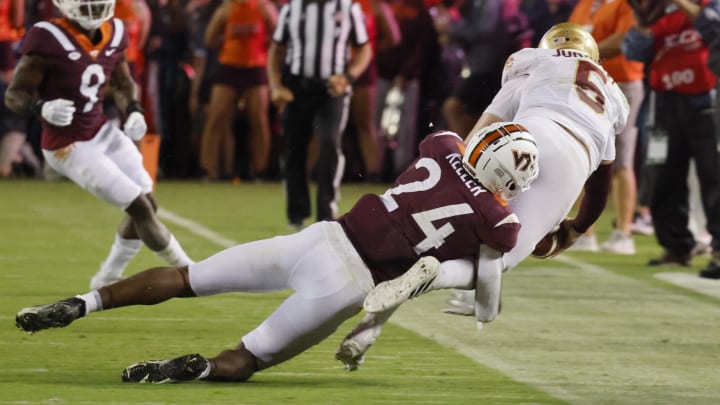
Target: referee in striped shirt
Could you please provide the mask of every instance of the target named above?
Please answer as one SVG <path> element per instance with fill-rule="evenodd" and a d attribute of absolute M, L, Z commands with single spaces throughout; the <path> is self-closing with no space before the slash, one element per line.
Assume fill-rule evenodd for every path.
<path fill-rule="evenodd" d="M 318 135 L 320 148 L 316 170 L 317 176 L 317 203 L 316 216 L 318 221 L 333 219 L 337 213 L 337 192 L 344 169 L 344 159 L 341 140 L 347 118 L 352 82 L 363 73 L 370 61 L 372 54 L 360 4 L 352 0 L 290 0 L 281 8 L 268 57 L 268 75 L 272 101 L 283 114 L 282 120 L 285 138 L 285 181 L 288 219 L 291 228 L 300 229 L 304 220 L 311 215 L 309 188 L 306 170 L 308 146 L 314 133 Z"/>

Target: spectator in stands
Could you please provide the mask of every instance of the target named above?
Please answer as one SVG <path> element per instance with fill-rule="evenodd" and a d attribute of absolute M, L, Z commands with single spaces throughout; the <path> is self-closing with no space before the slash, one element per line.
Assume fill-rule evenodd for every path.
<path fill-rule="evenodd" d="M 527 16 L 529 27 L 533 32 L 532 41 L 533 46 L 538 44 L 543 34 L 553 25 L 566 21 L 572 12 L 577 0 L 521 0 L 520 10 Z"/>
<path fill-rule="evenodd" d="M 602 249 L 611 253 L 624 254 L 635 254 L 635 246 L 631 230 L 634 215 L 637 190 L 634 166 L 635 148 L 637 141 L 637 129 L 636 122 L 639 109 L 643 99 L 643 64 L 635 61 L 628 61 L 621 52 L 620 46 L 628 30 L 635 25 L 633 11 L 626 0 L 580 0 L 568 20 L 583 26 L 593 35 L 598 44 L 601 64 L 620 87 L 628 101 L 630 108 L 627 126 L 615 139 L 616 147 L 616 158 L 613 164 L 613 182 L 611 192 L 616 216 L 614 229 L 609 239 L 602 244 Z M 575 250 L 584 247 L 590 250 L 597 250 L 593 229 L 576 242 Z"/>
<path fill-rule="evenodd" d="M 381 162 L 380 143 L 376 114 L 378 74 L 375 57 L 378 50 L 385 50 L 399 45 L 401 40 L 400 30 L 391 8 L 385 0 L 358 0 L 365 16 L 366 27 L 373 52 L 373 57 L 367 68 L 354 84 L 350 105 L 350 124 L 355 128 L 360 149 L 363 159 L 366 179 L 370 181 L 380 181 Z"/>
<path fill-rule="evenodd" d="M 338 186 L 344 170 L 344 159 L 341 141 L 348 109 L 351 85 L 366 69 L 372 54 L 360 4 L 353 2 L 337 2 L 330 0 L 292 0 L 281 8 L 277 25 L 269 51 L 267 68 L 272 102 L 284 113 L 283 122 L 285 141 L 285 180 L 288 220 L 291 229 L 300 229 L 311 214 L 309 187 L 306 169 L 308 146 L 315 131 L 319 140 L 319 153 L 316 172 L 317 184 L 317 198 L 316 217 L 318 221 L 333 219 L 337 213 Z M 354 50 L 349 57 L 351 46 Z"/>
<path fill-rule="evenodd" d="M 143 51 L 149 34 L 151 23 L 151 19 L 150 10 L 145 0 L 116 0 L 114 12 L 114 17 L 121 19 L 124 24 L 124 29 L 128 36 L 128 46 L 126 50 L 126 57 L 132 78 L 138 85 L 138 99 L 142 100 L 143 96 L 143 89 L 141 77 L 144 69 L 144 56 Z M 111 97 L 106 97 L 103 107 L 105 115 L 109 117 L 119 127 L 121 127 L 121 119 L 122 113 L 117 109 L 116 105 Z M 112 93 L 112 88 L 106 87 L 107 93 Z"/>
<path fill-rule="evenodd" d="M 466 1 L 461 9 L 462 22 L 451 27 L 451 36 L 465 46 L 469 70 L 453 95 L 446 100 L 443 106 L 443 114 L 450 130 L 462 134 L 467 134 L 485 108 L 499 89 L 503 65 L 500 61 L 504 61 L 513 52 L 531 45 L 532 32 L 529 28 L 526 16 L 519 11 L 519 3 L 515 0 L 489 0 L 485 1 Z"/>
<path fill-rule="evenodd" d="M 149 127 L 161 135 L 160 169 L 164 176 L 173 176 L 185 162 L 190 154 L 189 143 L 191 125 L 187 102 L 190 91 L 190 81 L 184 68 L 190 58 L 189 45 L 190 29 L 188 25 L 184 4 L 181 0 L 148 0 L 152 18 L 151 28 L 145 51 L 148 73 L 147 95 L 150 99 L 148 111 L 153 120 Z"/>
<path fill-rule="evenodd" d="M 0 177 L 10 177 L 16 174 L 22 174 L 20 170 L 23 162 L 32 175 L 39 175 L 41 164 L 27 140 L 26 120 L 6 108 L 4 103 L 0 103 Z M 24 12 L 24 0 L 0 0 L 0 100 L 4 99 L 6 89 L 11 80 L 16 60 L 13 47 L 19 36 L 19 31 L 23 28 Z"/>
<path fill-rule="evenodd" d="M 703 0 L 698 4 L 688 0 L 671 0 L 672 7 L 666 9 L 665 2 L 630 1 L 637 14 L 637 26 L 628 32 L 623 45 L 626 58 L 650 63 L 650 85 L 656 96 L 655 114 L 657 127 L 667 133 L 667 155 L 658 175 L 651 207 L 656 238 L 664 250 L 662 256 L 649 262 L 650 266 L 669 264 L 688 266 L 691 261 L 691 252 L 696 243 L 688 225 L 688 171 L 691 158 L 695 161 L 707 223 L 707 230 L 712 236 L 712 257 L 707 267 L 700 272 L 701 277 L 720 278 L 720 157 L 717 150 L 716 127 L 713 114 L 715 90 L 717 79 L 708 66 L 709 49 L 692 23 L 708 0 Z"/>
<path fill-rule="evenodd" d="M 400 28 L 402 40 L 398 46 L 378 51 L 377 62 L 379 77 L 377 99 L 377 112 L 378 126 L 382 131 L 384 143 L 383 154 L 391 150 L 392 156 L 392 166 L 390 170 L 394 176 L 400 173 L 416 156 L 418 133 L 417 123 L 420 98 L 420 79 L 425 49 L 436 40 L 433 28 L 433 21 L 423 0 L 390 0 L 389 3 Z M 383 111 L 388 104 L 390 100 L 390 108 L 397 109 L 400 118 L 396 126 L 389 130 L 383 123 Z M 392 98 L 397 98 L 397 103 L 393 103 Z"/>
<path fill-rule="evenodd" d="M 133 77 L 137 83 L 140 83 L 140 77 L 144 64 L 144 57 L 143 53 L 150 30 L 151 24 L 151 19 L 150 10 L 145 0 L 117 0 L 115 6 L 115 17 L 119 18 L 124 22 L 126 31 L 129 38 L 128 48 L 126 50 L 126 58 Z"/>
<path fill-rule="evenodd" d="M 207 116 L 207 108 L 210 98 L 210 88 L 218 65 L 217 56 L 217 51 L 209 48 L 205 45 L 204 38 L 210 20 L 215 10 L 222 4 L 223 0 L 190 0 L 186 6 L 190 28 L 190 41 L 189 46 L 191 55 L 189 64 L 190 80 L 190 88 L 188 102 L 188 107 L 192 120 L 192 126 L 190 140 L 190 147 L 195 151 L 201 151 L 202 134 Z M 199 164 L 199 153 L 193 153 L 187 165 L 187 174 L 193 177 L 204 177 L 205 175 Z"/>
<path fill-rule="evenodd" d="M 430 8 L 430 14 L 433 19 L 433 24 L 437 33 L 438 44 L 440 47 L 440 78 L 435 77 L 434 80 L 438 81 L 440 86 L 439 97 L 442 103 L 449 97 L 453 90 L 460 82 L 463 69 L 467 68 L 467 61 L 464 50 L 459 41 L 453 38 L 451 31 L 453 26 L 461 23 L 460 8 L 461 0 L 446 0 L 439 2 Z M 444 118 L 442 118 L 441 127 L 447 127 Z"/>
<path fill-rule="evenodd" d="M 697 14 L 692 13 L 690 17 L 694 19 L 694 25 L 702 36 L 703 40 L 710 47 L 710 52 L 708 64 L 710 68 L 716 76 L 720 76 L 720 0 L 712 0 L 701 8 Z"/>
<path fill-rule="evenodd" d="M 206 174 L 208 180 L 214 181 L 234 176 L 235 154 L 235 135 L 233 131 L 233 122 L 239 99 L 243 99 L 250 129 L 249 133 L 250 157 L 252 173 L 251 177 L 264 177 L 267 169 L 270 149 L 269 104 L 268 84 L 266 71 L 268 42 L 277 22 L 277 10 L 271 0 L 230 0 L 222 3 L 212 16 L 205 35 L 205 43 L 208 48 L 219 49 L 219 64 L 212 86 L 207 120 L 202 134 L 201 155 L 200 163 Z"/>
<path fill-rule="evenodd" d="M 53 0 L 25 0 L 24 26 L 26 31 L 30 29 L 36 22 L 42 21 L 46 21 L 59 16 L 57 9 L 53 4 Z"/>

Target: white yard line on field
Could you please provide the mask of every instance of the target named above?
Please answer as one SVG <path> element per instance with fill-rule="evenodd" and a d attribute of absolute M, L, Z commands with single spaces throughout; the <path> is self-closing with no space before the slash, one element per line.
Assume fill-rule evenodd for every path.
<path fill-rule="evenodd" d="M 225 237 L 194 221 L 180 216 L 170 211 L 160 208 L 158 210 L 158 216 L 163 220 L 169 222 L 186 229 L 195 234 L 221 246 L 221 247 L 226 248 L 239 244 L 239 242 L 233 240 Z"/>

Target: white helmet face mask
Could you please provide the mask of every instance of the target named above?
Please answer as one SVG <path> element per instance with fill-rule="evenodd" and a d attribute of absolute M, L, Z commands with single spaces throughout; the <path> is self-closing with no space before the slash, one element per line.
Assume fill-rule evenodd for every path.
<path fill-rule="evenodd" d="M 65 17 L 75 22 L 85 29 L 90 30 L 96 29 L 105 21 L 111 18 L 114 14 L 115 0 L 53 0 L 53 4 L 58 8 Z"/>
<path fill-rule="evenodd" d="M 509 122 L 499 122 L 483 128 L 473 134 L 468 142 L 463 158 L 464 167 L 481 184 L 489 191 L 498 195 L 508 201 L 514 199 L 523 191 L 527 190 L 539 174 L 538 159 L 538 150 L 533 136 L 520 124 Z"/>

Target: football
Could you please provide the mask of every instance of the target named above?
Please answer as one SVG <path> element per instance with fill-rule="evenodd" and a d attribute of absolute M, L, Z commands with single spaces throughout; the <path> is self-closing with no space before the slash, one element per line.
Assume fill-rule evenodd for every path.
<path fill-rule="evenodd" d="M 545 236 L 536 244 L 535 248 L 531 254 L 534 257 L 544 259 L 552 257 L 557 254 L 558 242 L 557 233 L 551 232 Z"/>

